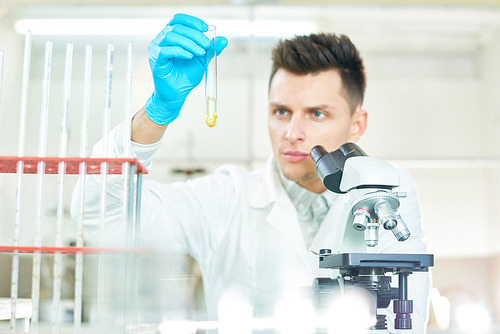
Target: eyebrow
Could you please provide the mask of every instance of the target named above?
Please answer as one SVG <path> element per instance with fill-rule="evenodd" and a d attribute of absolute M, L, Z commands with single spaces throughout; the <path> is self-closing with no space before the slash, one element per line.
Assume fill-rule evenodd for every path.
<path fill-rule="evenodd" d="M 328 104 L 318 104 L 320 105 L 310 106 L 309 106 L 305 108 L 309 111 L 320 110 L 333 110 L 337 109 L 334 105 Z M 269 105 L 273 107 L 284 108 L 282 109 L 287 109 L 289 108 L 285 105 L 281 103 L 275 102 L 270 102 Z"/>
<path fill-rule="evenodd" d="M 333 105 L 329 104 L 321 104 L 319 105 L 306 107 L 306 109 L 311 111 L 316 110 L 334 110 L 337 108 Z"/>
<path fill-rule="evenodd" d="M 270 102 L 269 105 L 274 107 L 285 108 L 289 108 L 285 105 L 280 103 L 274 102 Z"/>

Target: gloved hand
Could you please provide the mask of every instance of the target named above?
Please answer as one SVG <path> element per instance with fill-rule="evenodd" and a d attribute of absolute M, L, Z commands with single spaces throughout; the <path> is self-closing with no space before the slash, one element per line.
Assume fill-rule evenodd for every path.
<path fill-rule="evenodd" d="M 202 33 L 208 30 L 207 24 L 198 18 L 184 14 L 176 14 L 168 24 L 150 43 L 148 47 L 149 53 L 149 61 L 153 77 L 155 89 L 145 106 L 146 115 L 154 122 L 161 125 L 169 124 L 177 118 L 186 98 L 190 91 L 200 83 L 206 70 L 205 53 L 210 44 L 210 40 Z M 217 56 L 226 47 L 228 42 L 225 37 L 216 37 L 215 42 Z"/>

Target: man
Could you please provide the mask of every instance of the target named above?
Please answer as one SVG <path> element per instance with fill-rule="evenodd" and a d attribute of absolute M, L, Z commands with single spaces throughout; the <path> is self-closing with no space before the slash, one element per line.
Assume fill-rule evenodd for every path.
<path fill-rule="evenodd" d="M 211 319 L 217 319 L 219 304 L 226 294 L 235 292 L 250 302 L 256 318 L 273 317 L 286 302 L 294 308 L 302 287 L 311 285 L 313 278 L 331 276 L 333 271 L 319 270 L 317 256 L 309 251 L 328 247 L 334 252 L 367 251 L 362 234 L 346 226 L 340 218 L 349 197 L 328 192 L 316 174 L 314 163 L 308 154 L 313 146 L 322 145 L 330 152 L 346 142 L 358 142 L 367 127 L 367 112 L 361 108 L 365 86 L 364 66 L 358 52 L 347 37 L 328 34 L 314 34 L 280 42 L 273 52 L 273 67 L 269 87 L 269 131 L 273 152 L 265 168 L 250 171 L 240 166 L 224 165 L 211 175 L 186 182 L 165 185 L 146 181 L 143 190 L 141 235 L 150 244 L 164 245 L 170 250 L 188 253 L 196 259 L 202 272 L 208 314 Z M 202 33 L 208 27 L 202 20 L 178 13 L 150 45 L 150 62 L 156 91 L 133 119 L 131 149 L 147 167 L 151 165 L 153 155 L 168 126 L 177 118 L 187 95 L 201 81 L 205 69 L 203 57 L 210 42 Z M 374 251 L 418 253 L 426 253 L 414 186 L 409 173 L 401 171 L 401 190 L 409 193 L 399 210 L 413 235 L 407 241 L 399 244 L 389 232 L 381 233 L 380 244 Z M 424 333 L 429 285 L 428 274 L 411 274 L 409 297 L 415 300 L 413 333 Z M 86 194 L 86 226 L 90 229 L 98 226 L 100 178 L 87 178 Z M 108 228 L 119 229 L 121 180 L 110 178 L 108 188 Z M 111 132 L 108 141 L 114 157 L 123 156 L 124 128 L 121 124 Z M 218 55 L 227 44 L 227 39 L 219 37 L 216 41 Z M 93 156 L 102 155 L 102 142 L 94 147 Z M 72 210 L 76 218 L 78 199 L 74 196 Z"/>

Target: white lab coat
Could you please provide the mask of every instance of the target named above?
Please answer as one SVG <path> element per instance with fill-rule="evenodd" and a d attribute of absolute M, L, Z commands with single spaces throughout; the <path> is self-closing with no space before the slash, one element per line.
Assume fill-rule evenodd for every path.
<path fill-rule="evenodd" d="M 349 199 L 348 195 L 340 195 L 329 210 L 309 249 L 306 248 L 299 224 L 296 210 L 280 181 L 274 158 L 270 156 L 266 167 L 251 171 L 244 167 L 236 165 L 223 165 L 212 174 L 189 181 L 164 184 L 146 180 L 143 187 L 141 236 L 145 245 L 164 247 L 170 250 L 188 253 L 196 259 L 201 270 L 208 314 L 211 319 L 218 318 L 218 307 L 221 297 L 230 290 L 246 297 L 254 308 L 254 316 L 259 317 L 273 316 L 280 305 L 293 308 L 293 296 L 299 296 L 301 287 L 310 286 L 315 277 L 337 277 L 333 270 L 319 269 L 317 256 L 309 251 L 328 248 L 335 252 L 366 252 L 362 233 L 343 223 L 340 217 Z M 424 243 L 416 194 L 413 182 L 407 171 L 401 171 L 401 185 L 400 190 L 408 193 L 399 210 L 413 235 L 405 242 L 399 243 L 389 231 L 380 230 L 380 246 L 368 251 L 404 253 L 426 253 L 426 247 Z M 409 298 L 414 300 L 413 333 L 424 333 L 426 320 L 429 277 L 428 273 L 415 273 L 409 276 Z M 99 225 L 100 177 L 88 177 L 86 184 L 86 198 L 85 225 L 89 230 Z M 109 176 L 108 181 L 108 228 L 118 231 L 121 211 L 120 205 L 122 182 L 119 177 Z M 114 157 L 121 155 L 115 129 L 109 135 L 109 146 Z M 72 200 L 72 217 L 77 218 L 80 181 Z M 93 151 L 93 156 L 101 156 L 102 144 L 98 142 Z M 392 316 L 388 316 L 389 326 L 392 326 Z M 392 280 L 397 282 L 397 276 Z"/>

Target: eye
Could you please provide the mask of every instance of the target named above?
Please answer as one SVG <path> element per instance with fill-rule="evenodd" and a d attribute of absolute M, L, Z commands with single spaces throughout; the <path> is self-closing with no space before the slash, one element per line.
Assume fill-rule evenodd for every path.
<path fill-rule="evenodd" d="M 313 117 L 317 119 L 319 119 L 325 117 L 325 114 L 323 112 L 319 111 L 313 111 L 312 114 Z"/>
<path fill-rule="evenodd" d="M 276 109 L 272 111 L 274 112 L 273 113 L 276 117 L 280 118 L 284 118 L 288 116 L 289 115 L 289 111 L 285 109 Z"/>

